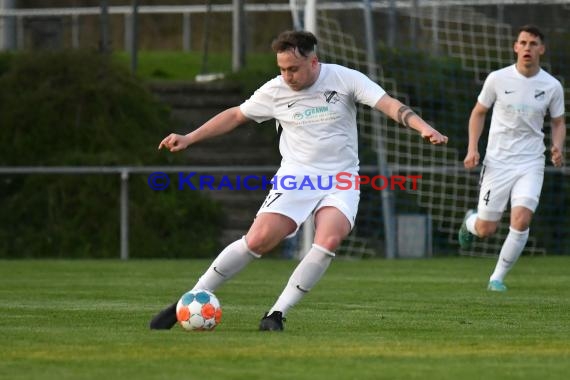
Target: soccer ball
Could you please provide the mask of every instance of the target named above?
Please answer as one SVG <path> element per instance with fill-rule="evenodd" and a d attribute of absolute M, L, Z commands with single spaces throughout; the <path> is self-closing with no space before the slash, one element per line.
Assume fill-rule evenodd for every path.
<path fill-rule="evenodd" d="M 221 322 L 222 312 L 221 306 L 217 297 L 212 292 L 205 290 L 200 289 L 189 291 L 182 296 L 178 302 L 176 308 L 176 313 L 177 319 L 181 326 L 187 331 L 202 330 L 212 330 Z"/>

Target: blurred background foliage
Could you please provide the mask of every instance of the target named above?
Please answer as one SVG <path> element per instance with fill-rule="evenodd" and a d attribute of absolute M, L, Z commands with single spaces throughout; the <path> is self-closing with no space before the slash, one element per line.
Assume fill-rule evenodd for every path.
<path fill-rule="evenodd" d="M 155 99 L 140 79 L 132 75 L 123 64 L 109 56 L 87 51 L 58 51 L 0 55 L 0 138 L 3 148 L 0 152 L 0 164 L 4 166 L 138 166 L 184 164 L 184 157 L 157 151 L 159 140 L 172 131 L 167 108 Z M 0 258 L 33 257 L 78 257 L 117 258 L 119 243 L 119 205 L 120 179 L 118 175 L 3 175 L 0 179 Z M 133 174 L 130 180 L 130 250 L 132 258 L 153 257 L 204 257 L 213 255 L 218 249 L 217 237 L 220 231 L 223 217 L 220 205 L 197 192 L 169 190 L 154 193 L 146 183 L 146 175 Z"/>

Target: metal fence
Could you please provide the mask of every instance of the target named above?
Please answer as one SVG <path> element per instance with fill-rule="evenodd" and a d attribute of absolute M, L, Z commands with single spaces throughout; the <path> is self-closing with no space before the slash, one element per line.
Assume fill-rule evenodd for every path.
<path fill-rule="evenodd" d="M 170 48 L 186 51 L 201 49 L 205 15 L 210 14 L 222 17 L 223 22 L 215 22 L 212 31 L 213 39 L 220 41 L 227 49 L 227 44 L 232 41 L 232 13 L 237 12 L 235 1 L 224 4 L 213 4 L 209 6 L 203 1 L 188 1 L 189 5 L 141 5 L 136 7 L 132 5 L 110 6 L 104 11 L 113 18 L 113 46 L 118 49 L 130 50 L 134 36 L 134 22 L 135 16 L 148 19 L 148 25 L 154 34 L 158 33 L 154 40 L 161 44 L 165 44 L 167 40 L 176 41 Z M 93 46 L 97 41 L 100 30 L 104 25 L 101 21 L 103 7 L 76 7 L 14 8 L 14 1 L 2 0 L 0 4 L 0 50 L 9 49 L 25 49 L 34 48 L 33 37 L 40 28 L 44 31 L 44 43 L 61 47 L 82 48 Z M 319 0 L 316 5 L 320 11 L 329 11 L 347 15 L 352 11 L 362 12 L 368 2 L 372 10 L 386 16 L 382 33 L 388 45 L 398 45 L 402 28 L 398 23 L 398 14 L 409 12 L 417 13 L 417 9 L 430 10 L 437 18 L 437 9 L 452 6 L 496 8 L 499 23 L 510 16 L 504 7 L 520 6 L 528 8 L 533 5 L 548 4 L 558 4 L 563 7 L 570 7 L 570 0 L 492 0 L 411 0 L 335 1 Z M 234 30 L 244 34 L 241 38 L 248 38 L 250 47 L 255 44 L 254 40 L 268 30 L 274 32 L 294 24 L 291 18 L 292 3 L 305 3 L 305 1 L 284 1 L 276 0 L 262 3 L 241 2 L 247 17 L 247 28 Z M 352 25 L 352 32 L 362 33 L 362 25 Z M 149 39 L 148 31 L 140 35 L 144 39 Z M 167 29 L 161 30 L 163 24 L 169 24 Z M 149 42 L 148 47 L 158 49 L 158 45 L 152 46 Z M 410 27 L 418 27 L 412 23 Z M 433 38 L 438 39 L 434 33 Z"/>
<path fill-rule="evenodd" d="M 120 180 L 120 188 L 117 196 L 119 200 L 119 208 L 117 212 L 120 229 L 119 233 L 120 237 L 119 257 L 123 260 L 129 259 L 129 181 L 132 174 L 149 174 L 158 172 L 165 173 L 187 173 L 192 172 L 218 174 L 253 173 L 274 173 L 278 167 L 272 166 L 146 166 L 142 167 L 136 166 L 84 166 L 80 167 L 74 166 L 48 167 L 0 167 L 0 176 L 13 175 L 67 175 L 82 176 L 105 175 L 119 176 Z M 418 173 L 440 173 L 457 171 L 457 167 L 402 167 L 401 170 Z M 570 175 L 570 167 L 560 168 L 546 167 L 546 177 L 557 175 L 567 179 Z M 543 201 L 544 205 L 539 208 L 537 217 L 539 221 L 545 222 L 544 214 L 550 214 L 551 205 L 548 199 Z M 550 244 L 548 248 L 551 253 L 558 254 L 563 254 L 567 251 L 564 246 Z M 361 173 L 378 173 L 378 167 L 367 165 L 361 167 Z M 367 207 L 363 201 L 360 208 Z M 440 249 L 436 241 L 435 248 Z M 539 225 L 536 230 L 542 230 Z M 99 223 L 106 223 L 102 219 Z"/>
<path fill-rule="evenodd" d="M 149 174 L 159 172 L 164 173 L 197 172 L 205 172 L 213 174 L 220 174 L 241 173 L 245 172 L 254 173 L 268 173 L 275 172 L 276 167 L 270 166 L 234 166 L 230 167 L 210 166 L 189 167 L 187 166 L 147 166 L 143 167 L 125 166 L 110 167 L 108 166 L 92 166 L 76 167 L 72 166 L 50 167 L 4 167 L 0 166 L 0 175 L 36 175 L 40 174 L 59 175 L 112 175 L 119 176 L 120 180 L 120 190 L 118 196 L 120 201 L 118 213 L 120 224 L 120 259 L 125 260 L 129 259 L 129 178 L 131 174 Z M 105 223 L 105 221 L 100 221 L 100 223 Z"/>

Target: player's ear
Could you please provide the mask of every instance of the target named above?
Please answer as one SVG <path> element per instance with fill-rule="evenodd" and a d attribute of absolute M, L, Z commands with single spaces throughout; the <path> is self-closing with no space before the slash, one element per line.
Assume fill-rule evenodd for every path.
<path fill-rule="evenodd" d="M 318 65 L 318 58 L 316 54 L 313 54 L 311 58 L 311 64 L 314 68 L 315 67 Z"/>

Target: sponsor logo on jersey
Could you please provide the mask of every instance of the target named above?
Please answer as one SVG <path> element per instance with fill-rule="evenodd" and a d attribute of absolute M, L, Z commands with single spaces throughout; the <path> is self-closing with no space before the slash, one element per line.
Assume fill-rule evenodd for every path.
<path fill-rule="evenodd" d="M 337 103 L 340 99 L 340 98 L 338 95 L 337 91 L 332 90 L 328 90 L 324 92 L 325 101 L 328 103 L 333 104 Z"/>

